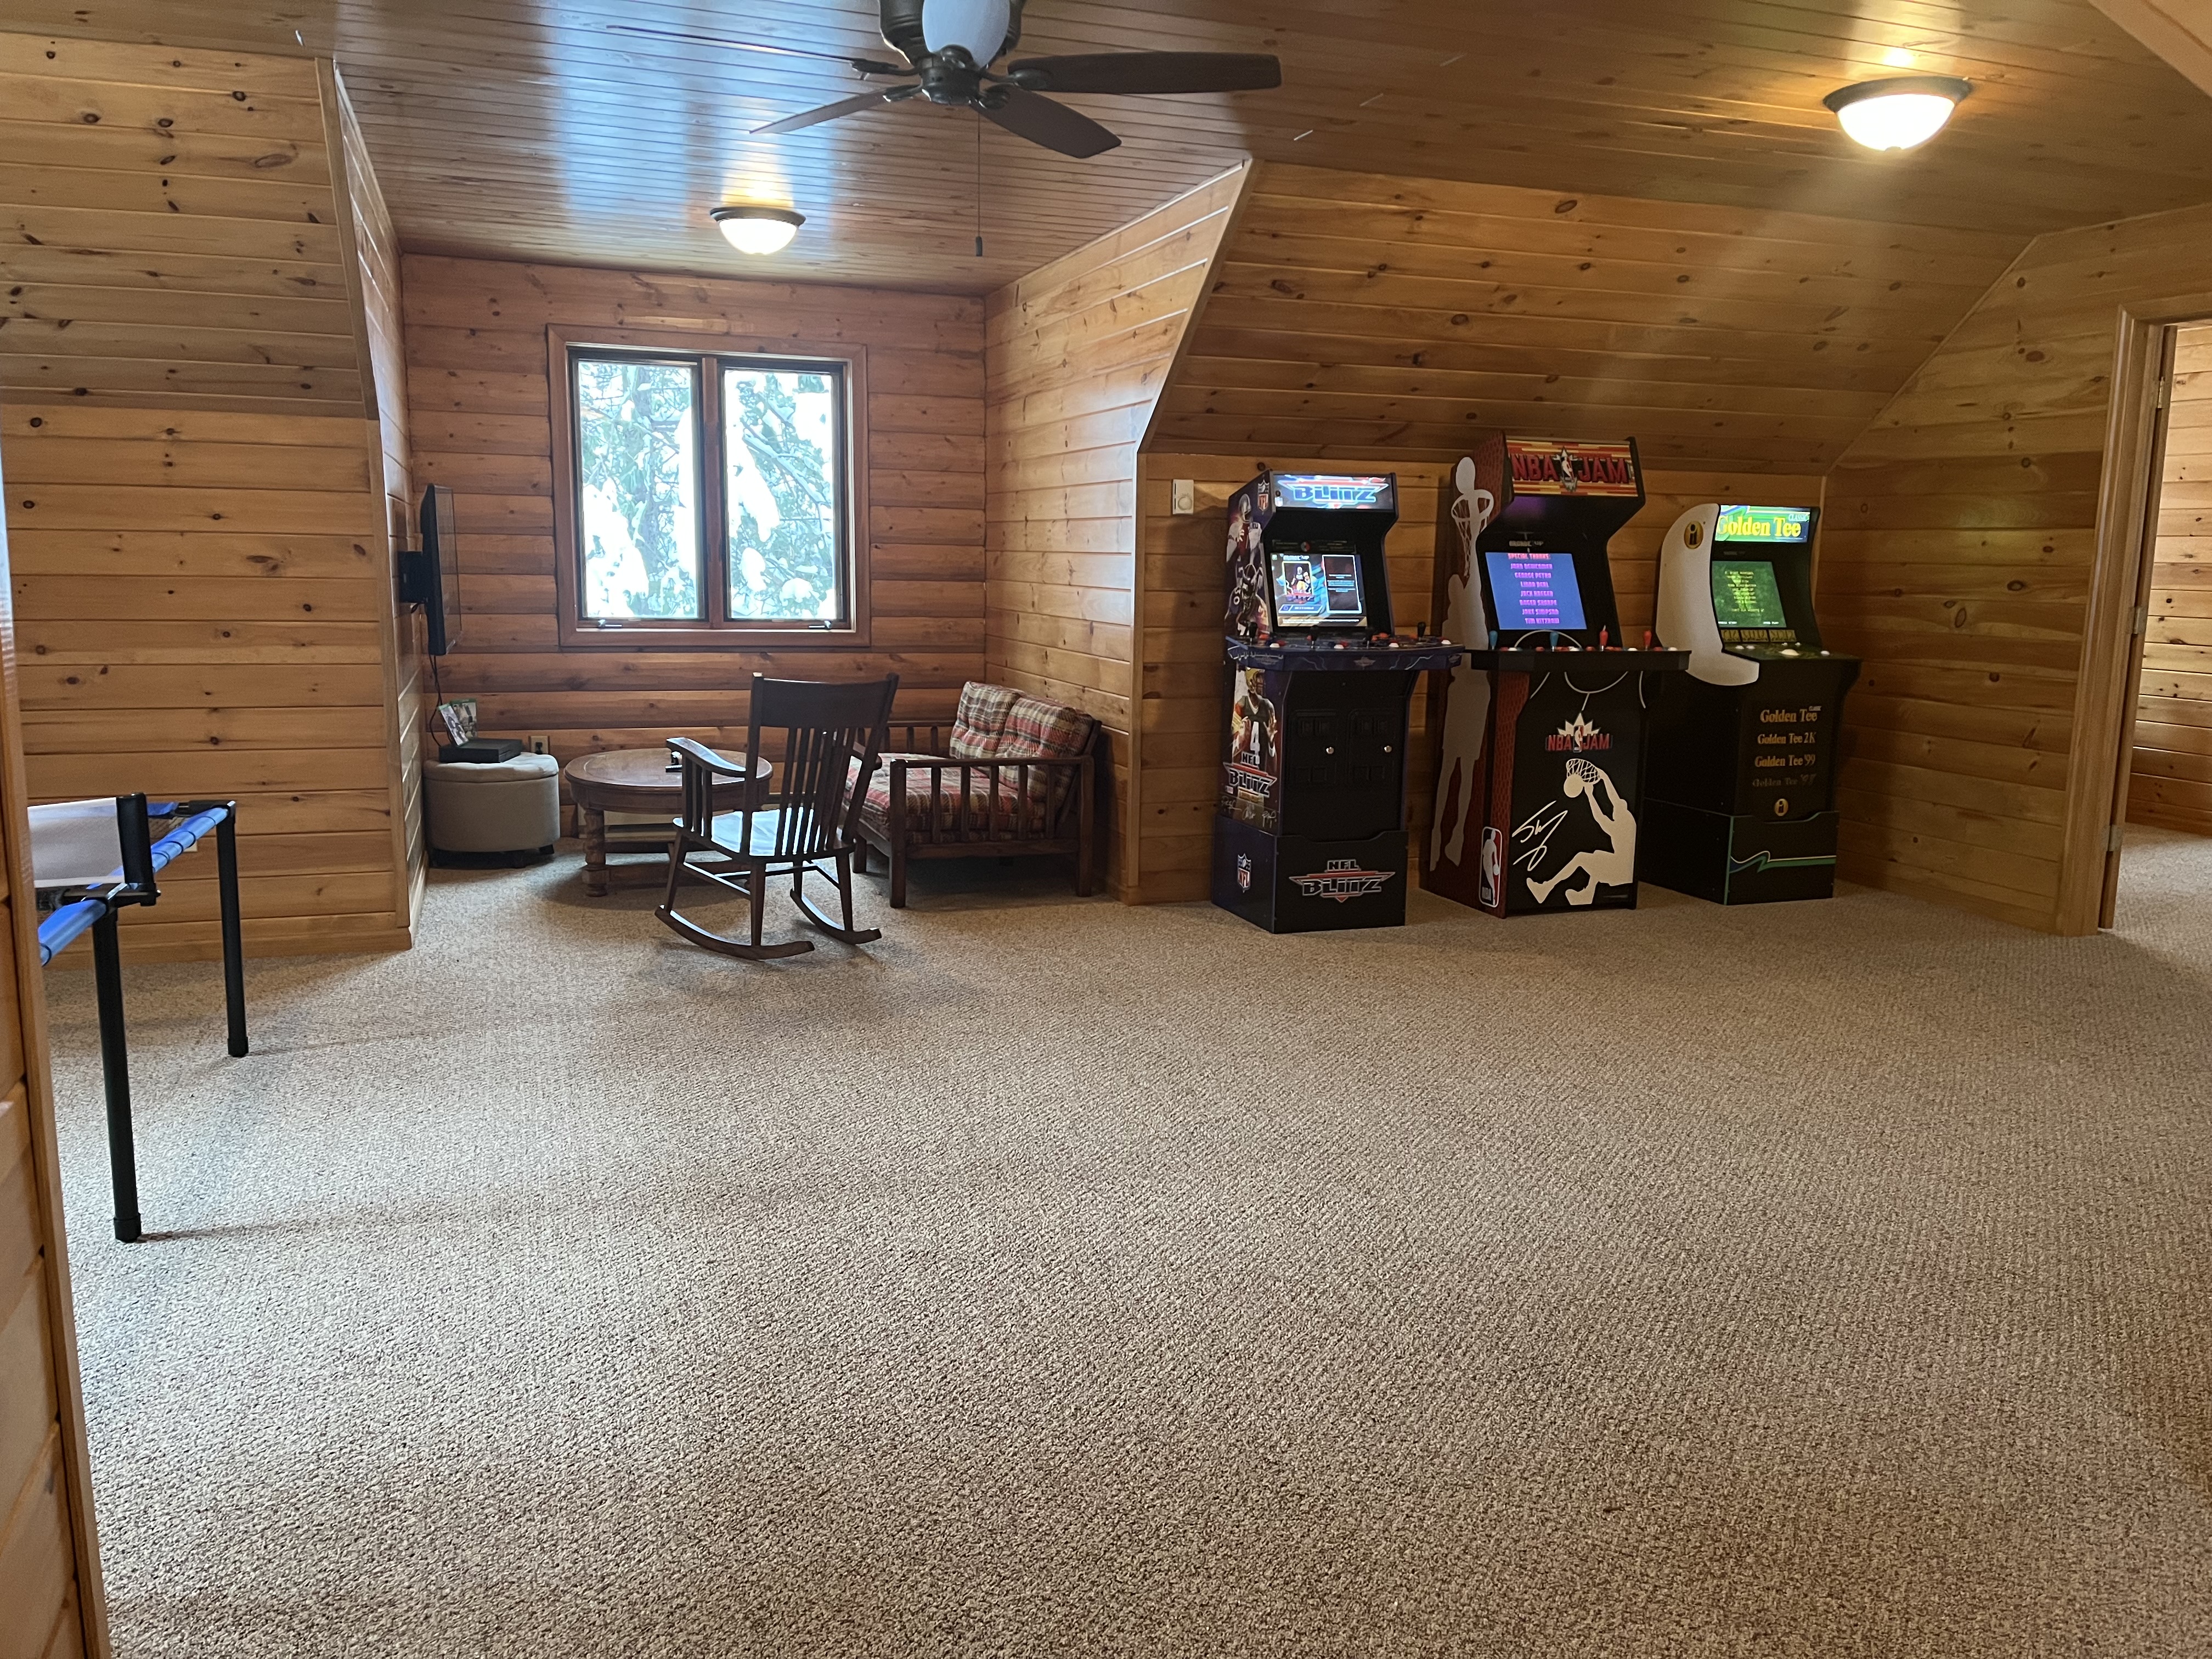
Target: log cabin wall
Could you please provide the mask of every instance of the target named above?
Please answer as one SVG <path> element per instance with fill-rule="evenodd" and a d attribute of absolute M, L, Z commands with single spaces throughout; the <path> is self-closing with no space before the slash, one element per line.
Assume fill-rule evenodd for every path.
<path fill-rule="evenodd" d="M 88 1456 L 69 1276 L 28 851 L 26 778 L 11 619 L 0 596 L 0 908 L 8 934 L 0 945 L 0 1652 L 51 1659 L 103 1659 L 109 1649 L 91 1502 Z M 0 526 L 0 582 L 8 572 L 8 538 Z"/>
<path fill-rule="evenodd" d="M 1483 428 L 1565 437 L 1635 437 L 1645 464 L 1648 506 L 1612 544 L 1625 632 L 1636 638 L 1650 622 L 1659 541 L 1684 507 L 1720 498 L 1819 506 L 1824 472 L 1981 295 L 2022 244 L 2015 235 L 1345 173 L 1269 163 L 1258 166 L 1145 448 L 1142 530 L 1145 611 L 1138 890 L 1148 901 L 1204 896 L 1220 732 L 1222 561 L 1225 497 L 1261 468 L 1394 470 L 1401 479 L 1401 520 L 1391 540 L 1394 606 L 1402 624 L 1428 618 L 1439 480 Z M 1410 821 L 1425 825 L 1434 767 L 1416 696 Z M 1199 514 L 1170 516 L 1167 491 L 1178 477 L 1197 482 Z"/>
<path fill-rule="evenodd" d="M 1111 741 L 1112 779 L 1106 793 L 1108 883 L 1115 892 L 1133 896 L 1129 854 L 1135 645 L 1140 597 L 1138 553 L 1138 453 L 1247 177 L 1240 167 L 991 295 L 989 305 L 988 672 L 993 679 L 1083 708 L 1098 718 Z"/>
<path fill-rule="evenodd" d="M 743 747 L 750 675 L 850 679 L 898 672 L 897 720 L 948 720 L 963 681 L 984 676 L 984 350 L 982 302 L 974 297 L 412 256 L 403 260 L 413 470 L 418 482 L 446 483 L 456 491 L 465 621 L 459 649 L 437 665 L 445 695 L 476 696 L 486 733 L 549 736 L 556 757 L 657 744 L 671 733 Z M 870 641 L 867 648 L 562 649 L 558 646 L 551 427 L 549 326 L 675 331 L 711 350 L 718 340 L 776 339 L 857 348 L 866 356 Z"/>
<path fill-rule="evenodd" d="M 2178 330 L 2143 669 L 2137 701 L 2128 812 L 2130 821 L 2212 835 L 2212 325 Z"/>
<path fill-rule="evenodd" d="M 30 787 L 39 799 L 129 792 L 240 798 L 246 942 L 255 954 L 403 947 L 411 939 L 413 854 L 404 840 L 407 763 L 394 742 L 400 684 L 383 423 L 398 405 L 380 398 L 360 246 L 390 240 L 377 209 L 348 186 L 341 94 L 328 62 L 0 34 L 0 401 Z M 212 865 L 190 860 L 170 872 L 161 906 L 126 917 L 123 938 L 133 957 L 209 957 L 219 951 Z"/>
<path fill-rule="evenodd" d="M 359 273 L 357 344 L 368 376 L 376 433 L 373 483 L 380 485 L 390 554 L 420 544 L 410 453 L 398 242 L 353 107 L 332 64 L 320 64 L 325 109 L 337 117 L 331 151 L 341 170 L 341 185 L 352 210 L 341 224 L 354 245 L 348 268 Z M 392 788 L 399 807 L 394 826 L 395 853 L 404 888 L 396 897 L 411 919 L 419 916 L 427 871 L 426 823 L 422 808 L 424 624 L 419 614 L 394 608 L 382 640 L 386 667 L 386 739 Z"/>
<path fill-rule="evenodd" d="M 1343 460 L 1307 455 L 1237 456 L 1148 453 L 1142 458 L 1140 538 L 1145 591 L 1141 769 L 1135 815 L 1139 833 L 1137 899 L 1146 903 L 1201 899 L 1210 892 L 1212 836 L 1225 714 L 1222 647 L 1227 503 L 1265 465 L 1293 471 L 1342 469 Z M 1609 549 L 1625 639 L 1638 641 L 1652 622 L 1660 543 L 1680 512 L 1704 501 L 1751 500 L 1771 505 L 1820 506 L 1824 479 L 1817 473 L 1729 472 L 1645 469 L 1646 505 L 1613 539 Z M 1449 465 L 1417 456 L 1376 456 L 1359 465 L 1396 473 L 1401 514 L 1387 542 L 1395 617 L 1401 628 L 1431 620 L 1439 498 Z M 1433 798 L 1436 758 L 1427 732 L 1425 678 L 1414 697 L 1407 776 L 1413 860 L 1419 867 Z M 1170 490 L 1176 478 L 1194 482 L 1196 513 L 1172 514 Z"/>
<path fill-rule="evenodd" d="M 2062 854 L 2072 795 L 2109 787 L 2112 756 L 2075 750 L 2082 674 L 2119 308 L 2203 289 L 2212 207 L 2056 233 L 2036 239 L 1832 471 L 1820 566 L 1820 611 L 1832 645 L 1868 659 L 1848 707 L 1841 873 L 1850 879 L 1969 908 L 2044 931 L 2084 932 L 2094 925 L 2063 900 Z M 2145 689 L 2180 688 L 2197 661 L 2195 647 L 2156 643 L 2146 653 Z"/>

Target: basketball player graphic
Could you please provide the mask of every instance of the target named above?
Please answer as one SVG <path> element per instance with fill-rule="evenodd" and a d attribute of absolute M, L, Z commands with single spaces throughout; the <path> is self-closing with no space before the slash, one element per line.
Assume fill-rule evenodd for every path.
<path fill-rule="evenodd" d="M 1445 693 L 1441 766 L 1429 854 L 1430 864 L 1463 864 L 1468 824 L 1476 813 L 1477 770 L 1482 752 L 1490 691 L 1489 675 L 1462 659 L 1453 665 Z M 1458 494 L 1450 508 L 1460 548 L 1448 581 L 1443 636 L 1460 643 L 1480 642 L 1487 635 L 1475 566 L 1475 540 L 1495 511 L 1495 496 L 1490 490 L 1477 489 L 1477 471 L 1472 458 L 1462 458 L 1454 474 Z"/>
<path fill-rule="evenodd" d="M 1607 836 L 1610 847 L 1578 854 L 1547 880 L 1528 879 L 1528 890 L 1539 904 L 1546 903 L 1553 892 L 1577 872 L 1588 878 L 1586 884 L 1566 893 L 1569 905 L 1585 908 L 1593 902 L 1601 885 L 1626 885 L 1634 880 L 1636 860 L 1636 821 L 1605 772 L 1586 758 L 1577 757 L 1567 761 L 1562 790 L 1568 800 L 1584 799 L 1598 827 Z"/>

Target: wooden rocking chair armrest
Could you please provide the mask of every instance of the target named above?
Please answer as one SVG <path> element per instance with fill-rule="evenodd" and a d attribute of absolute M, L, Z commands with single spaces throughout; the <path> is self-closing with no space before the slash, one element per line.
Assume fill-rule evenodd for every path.
<path fill-rule="evenodd" d="M 696 763 L 720 775 L 745 778 L 753 775 L 750 758 L 744 763 L 732 763 L 714 750 L 695 740 L 684 738 L 672 738 L 665 740 L 667 748 L 687 764 Z"/>

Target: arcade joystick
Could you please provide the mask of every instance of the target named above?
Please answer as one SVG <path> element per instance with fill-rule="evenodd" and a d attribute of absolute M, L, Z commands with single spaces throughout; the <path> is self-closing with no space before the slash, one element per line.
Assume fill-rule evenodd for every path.
<path fill-rule="evenodd" d="M 1596 647 L 1601 651 L 1611 648 L 1608 643 L 1609 635 L 1609 627 L 1601 626 Z"/>

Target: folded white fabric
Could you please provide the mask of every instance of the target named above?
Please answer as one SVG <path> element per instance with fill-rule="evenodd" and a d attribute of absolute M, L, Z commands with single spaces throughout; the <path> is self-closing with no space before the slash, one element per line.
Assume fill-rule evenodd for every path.
<path fill-rule="evenodd" d="M 77 886 L 104 881 L 118 871 L 122 858 L 115 798 L 105 797 L 29 807 L 34 885 L 40 888 Z"/>

